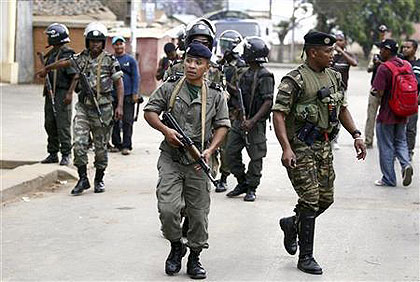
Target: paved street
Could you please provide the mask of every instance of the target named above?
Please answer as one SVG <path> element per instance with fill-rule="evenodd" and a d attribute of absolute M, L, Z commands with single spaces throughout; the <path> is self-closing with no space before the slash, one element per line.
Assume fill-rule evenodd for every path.
<path fill-rule="evenodd" d="M 297 256 L 288 255 L 282 245 L 283 236 L 278 224 L 279 217 L 290 215 L 296 201 L 296 196 L 280 162 L 281 150 L 273 131 L 268 131 L 268 157 L 264 161 L 262 184 L 257 191 L 257 202 L 245 203 L 242 198 L 228 199 L 225 195 L 212 192 L 212 204 L 209 222 L 210 248 L 202 252 L 202 261 L 208 272 L 208 281 L 419 281 L 419 275 L 419 187 L 419 146 L 417 142 L 413 165 L 415 169 L 413 183 L 408 188 L 401 185 L 400 167 L 397 163 L 398 186 L 394 188 L 375 187 L 372 183 L 381 176 L 376 145 L 369 152 L 365 162 L 356 161 L 352 138 L 343 130 L 339 139 L 341 149 L 334 152 L 336 175 L 336 195 L 334 205 L 316 221 L 315 257 L 323 268 L 324 276 L 313 276 L 296 270 Z M 161 236 L 155 194 L 157 175 L 156 163 L 162 135 L 151 129 L 141 117 L 135 125 L 132 155 L 110 154 L 110 163 L 105 179 L 107 191 L 102 194 L 94 194 L 91 189 L 78 198 L 68 195 L 74 183 L 67 183 L 54 192 L 30 195 L 29 199 L 8 204 L 2 207 L 2 281 L 55 281 L 59 280 L 86 281 L 173 281 L 190 280 L 186 274 L 186 259 L 179 275 L 170 278 L 164 274 L 164 262 L 169 252 L 169 243 Z M 15 86 L 2 85 L 1 90 L 1 135 L 3 160 L 40 160 L 46 156 L 46 135 L 43 128 L 43 103 L 40 86 L 27 85 Z M 363 133 L 366 113 L 370 76 L 363 69 L 350 72 L 349 107 L 358 126 Z M 287 69 L 273 69 L 278 84 Z M 229 185 L 232 189 L 237 182 L 230 176 Z M 90 162 L 90 177 L 93 182 L 94 171 Z"/>

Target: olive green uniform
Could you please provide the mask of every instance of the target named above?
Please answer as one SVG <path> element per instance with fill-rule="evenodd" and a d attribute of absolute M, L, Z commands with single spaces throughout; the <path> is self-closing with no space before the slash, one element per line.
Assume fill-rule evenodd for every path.
<path fill-rule="evenodd" d="M 67 105 L 63 103 L 71 83 L 72 79 L 76 72 L 75 68 L 69 67 L 68 68 L 52 71 L 48 73 L 54 95 L 56 114 L 54 114 L 52 101 L 50 96 L 47 92 L 46 88 L 44 88 L 45 103 L 44 106 L 44 115 L 45 119 L 44 126 L 48 136 L 47 152 L 51 154 L 57 154 L 60 150 L 63 156 L 71 153 L 71 128 L 72 108 L 71 104 Z M 64 45 L 52 49 L 45 55 L 46 65 L 51 64 L 58 60 L 70 57 L 74 52 L 72 49 Z"/>
<path fill-rule="evenodd" d="M 286 126 L 288 138 L 293 151 L 296 156 L 296 167 L 287 169 L 289 178 L 299 198 L 295 211 L 308 210 L 315 212 L 322 212 L 332 204 L 334 199 L 334 183 L 335 175 L 333 167 L 333 156 L 330 143 L 333 134 L 337 134 L 338 126 L 338 116 L 341 107 L 346 107 L 347 103 L 341 86 L 341 74 L 328 68 L 321 72 L 315 72 L 306 64 L 302 64 L 296 69 L 287 74 L 283 79 L 278 89 L 278 93 L 272 110 L 283 112 L 286 117 Z M 311 146 L 303 140 L 304 133 L 303 128 L 309 129 L 308 124 L 316 126 L 320 133 L 306 138 L 314 142 Z M 317 92 L 323 87 L 330 89 L 330 98 L 319 99 Z"/>
<path fill-rule="evenodd" d="M 74 164 L 79 167 L 88 164 L 88 158 L 87 154 L 89 142 L 89 134 L 92 132 L 95 149 L 95 167 L 98 169 L 105 169 L 108 163 L 107 148 L 111 133 L 113 117 L 113 110 L 111 93 L 113 89 L 113 83 L 123 76 L 118 60 L 112 55 L 104 51 L 96 58 L 92 58 L 88 50 L 85 50 L 73 57 L 76 62 L 86 75 L 90 86 L 94 92 L 102 114 L 102 119 L 105 126 L 101 125 L 99 118 L 94 105 L 83 89 L 79 89 L 79 100 L 75 106 L 76 112 L 73 125 L 74 139 Z M 98 76 L 98 70 L 100 75 Z"/>
<path fill-rule="evenodd" d="M 270 110 L 261 119 L 257 121 L 253 129 L 246 134 L 241 128 L 242 121 L 239 119 L 234 120 L 232 127 L 228 134 L 226 149 L 226 156 L 227 162 L 232 174 L 237 178 L 239 183 L 246 182 L 251 190 L 255 190 L 259 186 L 262 175 L 263 158 L 266 156 L 267 151 L 266 136 L 266 120 L 269 118 Z M 239 82 L 242 92 L 246 115 L 246 119 L 251 119 L 259 110 L 264 102 L 269 99 L 272 104 L 274 88 L 274 78 L 273 74 L 263 67 L 258 68 L 260 69 L 255 70 L 248 68 L 241 77 Z M 242 151 L 245 147 L 250 158 L 247 171 L 245 173 L 245 166 L 242 160 Z M 246 143 L 246 135 L 249 143 L 248 147 Z M 255 90 L 251 90 L 254 86 Z"/>
<path fill-rule="evenodd" d="M 195 168 L 196 163 L 189 155 L 171 146 L 165 139 L 160 146 L 161 153 L 158 162 L 159 179 L 156 192 L 158 201 L 158 208 L 164 236 L 172 242 L 180 241 L 181 237 L 181 210 L 185 207 L 185 212 L 189 219 L 189 230 L 187 234 L 188 244 L 190 248 L 198 250 L 207 247 L 208 231 L 208 217 L 210 205 L 210 184 L 208 178 L 202 170 L 197 172 Z M 202 97 L 200 92 L 196 98 L 191 97 L 186 81 L 184 82 L 174 102 L 171 112 L 177 122 L 187 135 L 193 140 L 197 147 L 201 149 L 202 137 L 201 121 Z M 213 85 L 209 87 L 206 83 L 207 91 L 204 144 L 209 144 L 212 134 L 212 130 L 221 127 L 230 127 L 226 100 L 220 88 Z M 173 78 L 166 82 L 152 94 L 144 110 L 159 113 L 169 110 L 172 93 L 180 80 Z"/>

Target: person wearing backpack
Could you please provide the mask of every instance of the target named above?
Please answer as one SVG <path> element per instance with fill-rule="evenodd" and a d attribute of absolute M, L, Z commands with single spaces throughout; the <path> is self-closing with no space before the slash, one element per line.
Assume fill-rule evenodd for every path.
<path fill-rule="evenodd" d="M 406 126 L 408 118 L 412 113 L 410 115 L 410 107 L 414 108 L 412 104 L 416 103 L 415 107 L 417 107 L 417 83 L 409 63 L 397 57 L 398 45 L 396 41 L 392 39 L 386 39 L 380 43 L 380 55 L 384 62 L 379 67 L 372 85 L 371 94 L 382 98 L 377 121 L 376 130 L 380 164 L 381 170 L 383 175 L 381 179 L 375 181 L 375 185 L 380 186 L 396 186 L 396 176 L 394 168 L 394 161 L 396 157 L 400 163 L 402 171 L 403 186 L 411 185 L 413 169 L 410 163 L 407 143 L 406 138 Z M 415 92 L 415 95 L 411 95 Z"/>

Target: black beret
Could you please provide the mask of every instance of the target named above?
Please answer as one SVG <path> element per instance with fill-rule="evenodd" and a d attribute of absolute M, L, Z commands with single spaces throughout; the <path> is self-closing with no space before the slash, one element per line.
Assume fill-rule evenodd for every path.
<path fill-rule="evenodd" d="M 193 42 L 187 47 L 186 51 L 187 55 L 194 57 L 199 57 L 207 59 L 209 59 L 212 57 L 212 53 L 207 46 L 197 42 Z"/>
<path fill-rule="evenodd" d="M 307 46 L 331 46 L 336 42 L 336 38 L 333 35 L 321 32 L 315 31 L 309 31 L 304 37 L 306 47 Z"/>

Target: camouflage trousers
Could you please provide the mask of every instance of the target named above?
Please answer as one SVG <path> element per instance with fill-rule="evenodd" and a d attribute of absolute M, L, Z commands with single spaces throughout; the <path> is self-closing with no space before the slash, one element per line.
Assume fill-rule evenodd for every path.
<path fill-rule="evenodd" d="M 49 96 L 45 96 L 44 116 L 45 118 L 44 127 L 47 133 L 48 137 L 47 143 L 48 141 L 47 149 L 48 153 L 56 154 L 60 151 L 64 155 L 70 154 L 71 150 L 71 128 L 72 108 L 71 104 L 67 105 L 64 104 L 64 100 L 67 90 L 58 88 L 57 87 L 55 95 L 55 103 L 56 115 L 54 115 L 51 99 Z"/>
<path fill-rule="evenodd" d="M 87 106 L 79 102 L 75 106 L 76 113 L 73 124 L 74 148 L 73 147 L 74 157 L 74 165 L 78 167 L 79 166 L 88 165 L 88 149 L 90 132 L 92 133 L 95 152 L 95 160 L 94 164 L 97 169 L 105 169 L 108 163 L 107 146 L 110 139 L 112 126 L 113 112 L 112 104 L 101 105 L 100 108 L 105 126 L 103 127 L 100 122 L 95 108 Z"/>
<path fill-rule="evenodd" d="M 182 235 L 181 220 L 181 215 L 182 209 L 189 220 L 189 229 L 187 233 L 188 246 L 193 249 L 201 249 L 207 247 L 208 231 L 208 216 L 210 209 L 210 184 L 208 178 L 202 170 L 196 171 L 194 164 L 188 165 L 183 165 L 177 162 L 173 161 L 169 153 L 162 151 L 157 164 L 159 176 L 156 193 L 158 204 L 159 217 L 162 225 L 161 228 L 166 239 L 170 241 L 176 241 L 180 240 Z"/>
<path fill-rule="evenodd" d="M 320 209 L 325 210 L 334 202 L 334 187 L 335 173 L 333 167 L 333 155 L 331 149 L 331 145 L 329 141 L 315 141 L 312 146 L 308 146 L 295 138 L 291 143 L 292 149 L 296 156 L 296 167 L 287 169 L 289 178 L 299 198 L 296 207 L 296 211 L 307 210 L 316 212 Z"/>

